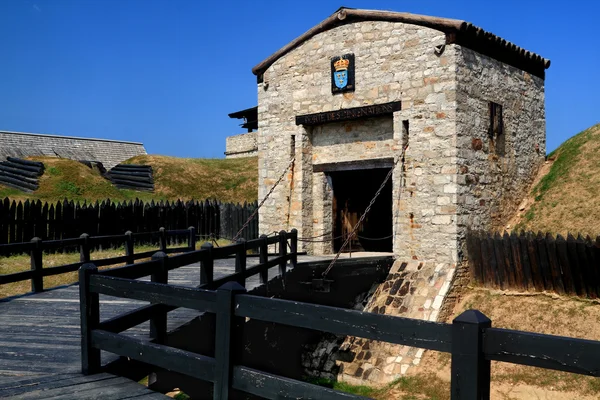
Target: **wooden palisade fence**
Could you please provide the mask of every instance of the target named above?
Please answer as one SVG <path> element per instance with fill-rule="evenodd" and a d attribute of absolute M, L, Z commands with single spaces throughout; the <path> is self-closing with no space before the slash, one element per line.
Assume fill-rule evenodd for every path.
<path fill-rule="evenodd" d="M 0 244 L 25 242 L 36 236 L 44 240 L 54 240 L 75 238 L 84 233 L 94 236 L 103 236 L 121 234 L 127 230 L 135 233 L 156 231 L 161 227 L 170 230 L 184 229 L 193 226 L 201 237 L 233 238 L 256 207 L 256 203 L 240 205 L 230 204 L 213 201 L 195 201 L 153 202 L 145 203 L 139 200 L 117 203 L 108 200 L 94 203 L 77 203 L 67 200 L 53 204 L 36 201 L 15 202 L 6 198 L 0 201 Z M 258 238 L 258 219 L 254 219 L 240 236 L 247 240 Z"/>
<path fill-rule="evenodd" d="M 345 393 L 261 371 L 237 364 L 243 347 L 240 334 L 247 318 L 317 330 L 338 335 L 348 335 L 450 353 L 452 373 L 451 390 L 453 400 L 477 400 L 490 399 L 490 361 L 494 360 L 595 376 L 600 376 L 600 342 L 492 328 L 490 320 L 478 311 L 470 310 L 457 317 L 452 324 L 439 323 L 389 316 L 300 302 L 247 295 L 243 286 L 245 278 L 259 273 L 264 281 L 268 269 L 277 265 L 284 275 L 288 260 L 295 264 L 297 253 L 297 232 L 280 232 L 279 237 L 266 237 L 219 248 L 205 247 L 198 251 L 170 257 L 163 253 L 157 253 L 151 262 L 100 272 L 94 264 L 85 264 L 80 270 L 80 286 L 82 341 L 82 370 L 86 375 L 101 371 L 100 351 L 104 350 L 158 368 L 162 368 L 214 383 L 213 399 L 227 400 L 232 389 L 269 399 L 294 398 L 331 399 L 365 399 L 360 396 Z M 182 307 L 216 314 L 215 358 L 165 346 L 167 312 Z M 104 321 L 99 320 L 99 294 L 151 302 L 153 304 Z M 201 286 L 197 289 L 168 285 L 168 271 L 200 261 Z M 217 280 L 212 279 L 213 260 L 236 254 L 236 273 Z M 125 336 L 121 332 L 150 319 L 151 342 Z M 261 256 L 260 265 L 246 269 L 245 258 L 248 249 L 259 249 Z M 279 241 L 279 256 L 271 259 L 267 255 L 267 246 Z M 151 282 L 135 280 L 151 274 Z M 291 252 L 286 253 L 288 239 Z"/>
<path fill-rule="evenodd" d="M 156 250 L 137 253 L 134 251 L 136 243 L 157 243 L 161 252 L 168 254 L 193 251 L 196 246 L 196 227 L 191 227 L 185 230 L 174 230 L 168 231 L 163 228 L 156 232 L 137 233 L 127 232 L 122 235 L 100 236 L 91 236 L 83 233 L 79 238 L 45 241 L 39 238 L 34 238 L 29 242 L 9 244 L 0 244 L 0 256 L 8 254 L 29 253 L 31 260 L 31 269 L 26 271 L 0 275 L 0 285 L 27 280 L 31 280 L 32 292 L 40 292 L 44 290 L 43 279 L 45 277 L 76 271 L 84 264 L 91 262 L 91 249 L 117 245 L 125 247 L 125 256 L 120 256 L 93 260 L 96 266 L 106 266 L 124 263 L 128 265 L 133 264 L 137 260 L 148 258 L 155 254 Z M 56 251 L 62 251 L 65 247 L 78 248 L 80 253 L 80 262 L 47 268 L 43 267 L 43 261 L 44 253 Z M 186 243 L 183 246 L 167 248 L 170 239 L 177 243 Z"/>
<path fill-rule="evenodd" d="M 519 236 L 515 232 L 511 234 L 468 233 L 467 238 L 467 247 L 472 279 L 479 284 L 494 288 L 530 291 L 554 291 L 558 293 L 596 298 L 600 295 L 600 236 L 595 240 L 580 235 L 576 238 L 570 234 L 565 238 L 558 234 L 556 238 L 549 234 L 521 232 Z"/>

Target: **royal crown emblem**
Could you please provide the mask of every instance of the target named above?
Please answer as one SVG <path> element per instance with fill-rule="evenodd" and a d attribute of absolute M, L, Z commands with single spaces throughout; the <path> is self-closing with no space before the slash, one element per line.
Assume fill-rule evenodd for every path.
<path fill-rule="evenodd" d="M 332 75 L 332 93 L 336 93 L 354 90 L 354 54 L 347 54 L 341 56 L 335 57 L 331 59 Z"/>
<path fill-rule="evenodd" d="M 336 71 L 345 70 L 347 70 L 350 63 L 350 61 L 346 59 L 342 58 L 341 58 L 334 63 L 334 67 Z"/>

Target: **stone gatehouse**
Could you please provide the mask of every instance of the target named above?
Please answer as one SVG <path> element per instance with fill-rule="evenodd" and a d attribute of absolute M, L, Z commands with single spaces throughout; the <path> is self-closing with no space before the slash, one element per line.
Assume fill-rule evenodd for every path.
<path fill-rule="evenodd" d="M 405 13 L 340 8 L 331 16 L 296 39 L 253 68 L 258 82 L 258 118 L 259 200 L 265 196 L 294 157 L 294 163 L 261 210 L 260 229 L 262 233 L 297 228 L 301 238 L 317 238 L 304 243 L 304 250 L 318 254 L 336 252 L 341 244 L 339 237 L 349 233 L 391 168 L 392 176 L 351 244 L 354 251 L 393 251 L 398 258 L 455 265 L 462 257 L 465 233 L 469 229 L 500 228 L 518 206 L 545 157 L 545 125 L 544 80 L 549 61 L 467 22 Z M 404 162 L 398 161 L 406 145 Z"/>

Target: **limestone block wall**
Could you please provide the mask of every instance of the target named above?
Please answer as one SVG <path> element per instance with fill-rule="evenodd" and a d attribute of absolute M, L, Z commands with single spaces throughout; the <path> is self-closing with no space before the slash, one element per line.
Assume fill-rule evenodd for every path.
<path fill-rule="evenodd" d="M 226 158 L 232 158 L 253 157 L 257 155 L 257 131 L 226 137 L 226 149 L 225 154 Z"/>
<path fill-rule="evenodd" d="M 308 375 L 344 381 L 353 384 L 383 384 L 390 383 L 406 373 L 411 367 L 418 365 L 424 353 L 423 349 L 364 339 L 350 336 L 345 338 L 333 337 L 323 340 L 308 354 L 304 357 L 303 364 Z M 456 266 L 439 263 L 410 261 L 403 262 L 397 259 L 384 283 L 374 286 L 364 307 L 359 303 L 356 308 L 361 311 L 433 321 L 437 321 L 445 299 L 451 286 Z"/>
<path fill-rule="evenodd" d="M 435 48 L 445 43 L 445 35 L 437 30 L 401 23 L 367 21 L 344 25 L 316 35 L 279 59 L 264 74 L 264 81 L 258 85 L 258 112 L 259 198 L 263 198 L 289 162 L 294 147 L 296 159 L 294 170 L 275 191 L 261 210 L 260 231 L 265 232 L 296 227 L 301 237 L 313 237 L 332 229 L 322 220 L 329 206 L 326 181 L 322 172 L 313 172 L 313 165 L 334 160 L 352 160 L 401 156 L 403 121 L 409 120 L 410 140 L 405 173 L 398 168 L 393 175 L 395 253 L 402 257 L 453 263 L 456 258 L 456 221 L 444 199 L 457 193 L 449 165 L 456 162 L 455 129 L 456 97 L 454 47 L 449 45 L 441 55 Z M 402 101 L 402 110 L 384 122 L 354 121 L 306 128 L 295 124 L 294 116 L 381 103 Z M 356 91 L 341 95 L 331 95 L 330 57 L 354 52 Z M 448 174 L 440 179 L 441 172 Z M 351 143 L 352 135 L 357 135 Z"/>
<path fill-rule="evenodd" d="M 9 156 L 21 158 L 32 156 L 45 156 L 65 158 L 75 160 L 85 160 L 102 162 L 105 168 L 109 169 L 123 161 L 138 155 L 145 155 L 146 151 L 142 143 L 118 141 L 102 139 L 83 138 L 41 134 L 0 131 L 0 160 Z"/>
<path fill-rule="evenodd" d="M 465 229 L 504 229 L 507 221 L 514 213 L 527 192 L 545 158 L 546 149 L 545 126 L 544 80 L 463 47 L 457 46 L 457 168 L 458 222 L 460 229 L 460 237 L 464 239 Z M 489 101 L 502 105 L 505 147 L 503 154 L 496 149 L 497 144 L 489 135 L 490 119 Z"/>

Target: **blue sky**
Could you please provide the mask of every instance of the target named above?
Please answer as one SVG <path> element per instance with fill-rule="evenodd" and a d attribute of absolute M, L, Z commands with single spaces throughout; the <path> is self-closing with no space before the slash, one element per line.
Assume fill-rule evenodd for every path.
<path fill-rule="evenodd" d="M 1 0 L 0 5 L 0 130 L 34 132 L 138 141 L 143 141 L 149 153 L 189 157 L 223 157 L 226 136 L 243 132 L 226 114 L 256 105 L 256 80 L 250 68 L 328 16 L 341 6 L 411 12 L 467 20 L 553 61 L 546 78 L 546 100 L 548 149 L 552 150 L 567 138 L 600 121 L 598 97 L 600 93 L 600 48 L 595 30 L 600 3 L 594 0 L 565 2 L 504 0 L 495 2 L 477 0 L 445 2 L 424 0 L 400 1 L 307 0 L 298 2 L 280 1 L 86 0 Z"/>

